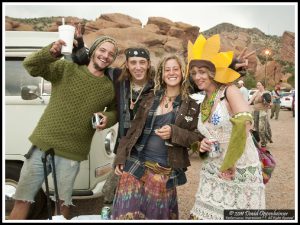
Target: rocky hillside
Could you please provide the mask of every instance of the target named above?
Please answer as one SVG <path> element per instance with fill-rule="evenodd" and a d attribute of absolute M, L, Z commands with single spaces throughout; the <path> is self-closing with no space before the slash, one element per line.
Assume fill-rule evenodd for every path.
<path fill-rule="evenodd" d="M 179 54 L 185 57 L 187 53 L 186 48 L 188 40 L 194 42 L 200 31 L 205 37 L 209 37 L 214 34 L 221 34 L 221 47 L 223 51 L 232 50 L 238 55 L 245 46 L 249 51 L 256 50 L 255 54 L 249 58 L 249 70 L 256 80 L 265 78 L 265 71 L 266 57 L 264 53 L 265 49 L 270 49 L 271 53 L 267 62 L 267 75 L 268 83 L 272 85 L 281 79 L 286 80 L 294 73 L 295 55 L 295 34 L 291 32 L 285 32 L 281 37 L 264 35 L 264 33 L 256 28 L 248 29 L 235 26 L 231 24 L 225 23 L 220 24 L 206 31 L 202 31 L 200 27 L 194 26 L 181 22 L 174 22 L 166 18 L 158 17 L 149 17 L 147 24 L 143 26 L 140 20 L 123 14 L 116 13 L 112 14 L 103 14 L 95 20 L 87 20 L 74 17 L 65 17 L 66 24 L 76 24 L 81 23 L 84 31 L 84 39 L 87 46 L 90 46 L 93 41 L 97 36 L 105 34 L 116 38 L 120 47 L 121 53 L 128 47 L 135 46 L 140 46 L 147 47 L 151 52 L 152 62 L 155 66 L 161 58 L 167 53 L 174 53 Z M 6 30 L 31 31 L 57 31 L 62 20 L 61 17 L 48 17 L 29 19 L 22 19 L 6 17 L 5 26 Z M 124 61 L 124 55 L 120 54 L 115 63 L 115 66 L 120 66 Z"/>
<path fill-rule="evenodd" d="M 243 28 L 226 23 L 222 23 L 202 33 L 206 36 L 210 36 L 216 34 L 221 34 L 222 46 L 223 50 L 233 49 L 237 52 L 246 47 L 250 50 L 248 51 L 256 50 L 256 54 L 249 58 L 250 69 L 254 74 L 256 80 L 263 80 L 266 72 L 266 77 L 268 81 L 268 84 L 272 85 L 281 80 L 285 81 L 294 74 L 295 56 L 295 34 L 286 30 L 281 37 L 266 35 L 263 32 L 256 28 L 249 29 Z M 267 65 L 266 64 L 266 59 L 265 50 L 267 49 L 271 50 L 271 54 L 268 58 Z"/>

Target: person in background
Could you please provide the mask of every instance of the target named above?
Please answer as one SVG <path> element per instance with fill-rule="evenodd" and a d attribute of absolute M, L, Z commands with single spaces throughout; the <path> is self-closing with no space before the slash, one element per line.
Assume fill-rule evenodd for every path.
<path fill-rule="evenodd" d="M 249 98 L 248 100 L 249 93 L 248 95 L 248 89 L 244 86 L 244 82 L 241 80 L 240 80 L 236 83 L 238 83 L 238 86 L 241 92 L 243 97 L 245 100 L 246 101 L 248 102 Z"/>
<path fill-rule="evenodd" d="M 254 105 L 253 117 L 254 119 L 254 131 L 258 131 L 261 143 L 261 147 L 266 147 L 266 146 L 268 142 L 273 143 L 272 138 L 272 134 L 270 124 L 268 118 L 268 111 L 271 107 L 271 101 L 266 101 L 264 97 L 269 95 L 269 92 L 265 91 L 265 85 L 263 81 L 258 81 L 256 86 L 258 90 L 255 93 L 251 98 L 248 103 L 251 104 L 253 101 Z"/>
<path fill-rule="evenodd" d="M 190 163 L 188 155 L 188 150 L 193 144 L 202 139 L 202 135 L 195 131 L 198 119 L 199 107 L 195 101 L 188 96 L 189 82 L 184 75 L 184 63 L 176 56 L 166 56 L 159 65 L 157 76 L 156 74 L 154 92 L 147 95 L 141 102 L 135 117 L 125 137 L 121 139 L 115 159 L 115 172 L 120 178 L 112 208 L 112 219 L 117 220 L 136 219 L 134 220 L 145 219 L 169 220 L 179 218 L 176 186 L 186 184 L 186 178 L 185 172 Z"/>
<path fill-rule="evenodd" d="M 292 101 L 292 111 L 293 115 L 292 113 L 293 117 L 295 117 L 295 89 L 292 93 L 293 100 Z"/>
<path fill-rule="evenodd" d="M 201 220 L 211 220 L 224 219 L 224 210 L 229 209 L 265 209 L 265 188 L 263 181 L 261 166 L 257 150 L 249 131 L 252 126 L 253 121 L 247 101 L 243 97 L 240 91 L 236 86 L 231 84 L 241 75 L 228 67 L 231 62 L 233 56 L 232 52 L 219 52 L 220 44 L 220 38 L 218 34 L 206 39 L 201 34 L 193 45 L 189 42 L 188 55 L 188 73 L 192 80 L 200 90 L 204 90 L 206 94 L 204 101 L 201 103 L 198 124 L 198 131 L 206 137 L 199 144 L 199 149 L 201 157 L 205 159 L 201 171 L 199 184 L 194 205 L 191 211 L 190 219 Z"/>
<path fill-rule="evenodd" d="M 273 105 L 272 103 L 271 114 L 270 118 L 271 120 L 274 116 L 275 113 L 275 119 L 278 120 L 280 110 L 280 106 L 281 100 L 280 102 L 281 95 L 281 91 L 280 84 L 276 84 L 274 90 L 272 92 L 272 101 Z"/>
<path fill-rule="evenodd" d="M 27 57 L 24 61 L 23 65 L 31 76 L 41 76 L 52 83 L 52 91 L 49 103 L 32 134 L 29 139 L 32 143 L 32 147 L 26 155 L 26 159 L 22 168 L 20 179 L 14 196 L 15 200 L 14 207 L 8 219 L 26 219 L 31 204 L 34 200 L 35 195 L 41 187 L 44 180 L 44 172 L 41 157 L 48 149 L 53 148 L 55 153 L 55 161 L 58 190 L 60 201 L 59 205 L 60 211 L 65 218 L 69 218 L 70 208 L 72 204 L 72 191 L 75 179 L 79 171 L 80 162 L 87 159 L 90 149 L 91 142 L 95 131 L 89 121 L 95 112 L 103 117 L 101 124 L 97 126 L 97 129 L 104 129 L 111 126 L 116 123 L 116 117 L 115 94 L 113 84 L 106 76 L 106 70 L 114 61 L 118 53 L 117 43 L 113 38 L 106 36 L 101 36 L 94 41 L 89 52 L 89 56 L 90 60 L 88 65 L 79 66 L 67 60 L 61 60 L 61 49 L 65 42 L 61 40 L 55 42 L 35 53 Z M 107 111 L 103 113 L 104 107 L 107 107 Z M 50 166 L 49 158 L 46 166 Z"/>

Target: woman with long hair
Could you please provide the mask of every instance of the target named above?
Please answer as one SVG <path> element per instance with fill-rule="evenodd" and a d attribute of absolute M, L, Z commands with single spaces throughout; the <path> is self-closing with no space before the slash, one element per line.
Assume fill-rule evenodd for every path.
<path fill-rule="evenodd" d="M 262 176 L 261 165 L 256 147 L 249 132 L 253 122 L 249 107 L 238 88 L 232 84 L 240 75 L 235 71 L 228 67 L 232 60 L 233 52 L 219 52 L 220 44 L 220 39 L 219 35 L 215 35 L 206 40 L 201 34 L 193 45 L 189 43 L 188 66 L 188 74 L 199 89 L 205 91 L 206 95 L 200 107 L 200 113 L 198 123 L 198 129 L 205 138 L 199 142 L 199 149 L 201 157 L 205 158 L 201 171 L 200 180 L 195 203 L 191 211 L 191 219 L 224 219 L 224 210 L 229 209 L 265 209 L 265 189 Z"/>

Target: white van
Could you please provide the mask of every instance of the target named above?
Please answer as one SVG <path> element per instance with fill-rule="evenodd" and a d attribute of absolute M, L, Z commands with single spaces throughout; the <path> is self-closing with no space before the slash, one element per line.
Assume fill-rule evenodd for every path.
<path fill-rule="evenodd" d="M 5 72 L 4 76 L 5 82 L 5 113 L 4 117 L 5 129 L 4 133 L 5 149 L 5 204 L 6 214 L 9 214 L 13 205 L 13 199 L 11 198 L 16 188 L 20 174 L 21 167 L 25 158 L 24 156 L 32 145 L 28 138 L 37 124 L 43 112 L 49 101 L 51 94 L 51 83 L 40 77 L 33 77 L 29 75 L 22 65 L 24 58 L 30 54 L 51 43 L 58 40 L 58 32 L 5 31 Z M 99 197 L 106 178 L 112 167 L 112 163 L 114 156 L 113 151 L 116 140 L 118 124 L 101 132 L 96 131 L 93 138 L 89 155 L 88 160 L 81 162 L 80 171 L 75 182 L 73 193 L 74 198 L 88 198 Z M 36 197 L 35 201 L 30 212 L 29 218 L 40 218 L 47 206 L 44 191 L 41 189 Z M 30 90 L 35 90 L 37 94 L 36 98 L 29 100 L 25 100 L 21 97 L 21 93 L 26 94 L 25 89 Z M 52 179 L 49 175 L 50 187 L 53 193 Z"/>

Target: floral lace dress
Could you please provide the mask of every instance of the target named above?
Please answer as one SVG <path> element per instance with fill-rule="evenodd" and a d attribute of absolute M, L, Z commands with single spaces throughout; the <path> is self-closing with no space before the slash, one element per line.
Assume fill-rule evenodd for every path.
<path fill-rule="evenodd" d="M 224 219 L 224 209 L 265 209 L 265 188 L 262 176 L 261 165 L 257 151 L 251 136 L 248 135 L 244 152 L 240 159 L 236 163 L 236 171 L 234 180 L 228 181 L 218 177 L 220 167 L 224 159 L 229 142 L 232 129 L 232 125 L 230 121 L 230 116 L 224 100 L 221 101 L 219 95 L 224 95 L 222 90 L 220 90 L 216 97 L 215 109 L 210 119 L 203 124 L 200 113 L 198 125 L 198 129 L 205 137 L 216 139 L 220 144 L 220 151 L 218 155 L 209 156 L 205 161 L 200 172 L 200 183 L 195 197 L 196 197 L 195 203 L 191 211 L 191 219 Z"/>

